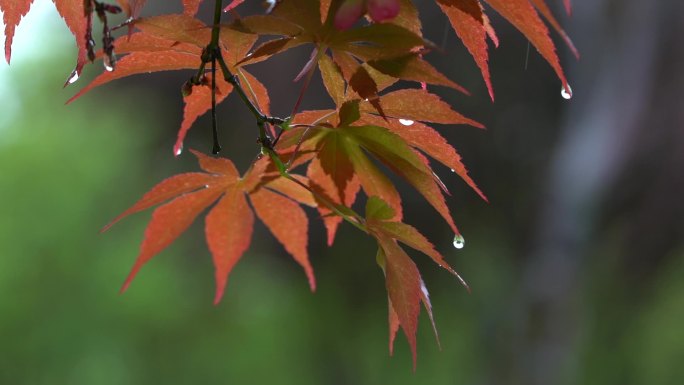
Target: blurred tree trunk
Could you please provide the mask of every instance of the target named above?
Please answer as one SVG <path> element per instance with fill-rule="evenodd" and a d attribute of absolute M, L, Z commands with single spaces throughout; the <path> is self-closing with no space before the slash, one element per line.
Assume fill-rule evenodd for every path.
<path fill-rule="evenodd" d="M 578 383 L 579 359 L 577 338 L 580 330 L 582 287 L 583 263 L 592 250 L 588 250 L 589 241 L 601 235 L 600 226 L 607 221 L 616 198 L 638 207 L 630 213 L 633 228 L 625 242 L 629 242 L 621 259 L 627 270 L 654 263 L 671 247 L 682 240 L 682 205 L 671 207 L 668 202 L 680 202 L 684 195 L 682 165 L 684 161 L 684 106 L 682 102 L 684 54 L 681 38 L 684 34 L 684 7 L 680 1 L 598 0 L 574 2 L 574 14 L 567 24 L 569 32 L 582 54 L 581 61 L 565 60 L 570 82 L 575 88 L 542 192 L 534 240 L 523 269 L 521 290 L 514 310 L 515 318 L 514 380 L 499 378 L 496 382 L 541 385 Z M 662 228 L 675 229 L 662 236 L 639 238 L 640 234 L 658 231 Z M 636 255 L 629 250 L 640 250 L 643 254 Z"/>

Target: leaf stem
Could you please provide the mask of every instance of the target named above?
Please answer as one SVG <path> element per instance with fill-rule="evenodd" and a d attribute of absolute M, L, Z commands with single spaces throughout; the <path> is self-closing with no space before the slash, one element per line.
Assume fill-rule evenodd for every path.
<path fill-rule="evenodd" d="M 267 135 L 266 125 L 280 126 L 282 132 L 283 126 L 290 120 L 266 115 L 261 112 L 257 105 L 250 98 L 241 84 L 238 76 L 231 71 L 223 57 L 219 43 L 220 39 L 220 23 L 222 8 L 222 0 L 215 0 L 215 6 L 211 40 L 202 55 L 202 62 L 198 70 L 197 76 L 194 80 L 199 82 L 206 64 L 211 61 L 212 65 L 212 118 L 214 141 L 214 154 L 218 154 L 219 148 L 215 108 L 215 85 L 216 63 L 217 61 L 225 80 L 231 84 L 240 98 L 255 117 L 259 131 L 259 137 L 257 141 L 260 145 L 262 154 L 269 156 L 273 161 L 281 176 L 294 182 L 312 193 L 315 198 L 334 213 L 362 231 L 367 233 L 364 218 L 349 208 L 347 213 L 305 184 L 288 173 L 289 162 L 286 166 L 275 150 L 273 139 Z M 312 67 L 306 77 L 305 83 L 293 113 L 296 113 L 303 94 L 306 89 L 315 69 Z M 322 53 L 318 51 L 311 60 L 315 59 Z"/>
<path fill-rule="evenodd" d="M 222 0 L 216 0 L 215 3 L 213 23 L 212 27 L 211 40 L 202 53 L 202 59 L 196 75 L 191 79 L 191 83 L 195 85 L 201 84 L 205 69 L 207 63 L 211 62 L 211 68 L 212 78 L 211 82 L 212 102 L 212 112 L 213 154 L 218 154 L 221 148 L 218 138 L 218 128 L 216 116 L 216 65 L 217 61 L 225 80 L 231 84 L 238 94 L 240 98 L 254 116 L 259 127 L 259 137 L 258 142 L 261 144 L 263 153 L 263 147 L 272 147 L 272 142 L 265 129 L 266 124 L 275 125 L 279 126 L 285 123 L 285 119 L 266 115 L 262 113 L 257 105 L 250 98 L 241 84 L 238 76 L 231 71 L 223 57 L 220 45 L 220 40 L 222 4 Z"/>
<path fill-rule="evenodd" d="M 273 149 L 269 147 L 265 147 L 261 150 L 272 159 L 276 168 L 282 177 L 292 181 L 312 193 L 312 194 L 317 200 L 334 213 L 363 232 L 368 233 L 368 229 L 366 228 L 364 218 L 350 208 L 345 207 L 346 213 L 341 210 L 337 205 L 331 202 L 322 195 L 313 190 L 313 189 L 295 178 L 287 171 L 287 167 Z"/>
<path fill-rule="evenodd" d="M 212 124 L 213 146 L 212 152 L 215 156 L 221 151 L 221 147 L 219 142 L 218 133 L 218 128 L 216 110 L 216 58 L 212 58 L 211 70 L 212 74 L 211 85 L 211 106 Z"/>

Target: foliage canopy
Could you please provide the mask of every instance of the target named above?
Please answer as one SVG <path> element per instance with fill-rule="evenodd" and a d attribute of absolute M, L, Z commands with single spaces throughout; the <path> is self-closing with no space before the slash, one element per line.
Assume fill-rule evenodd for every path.
<path fill-rule="evenodd" d="M 397 330 L 402 329 L 412 350 L 415 366 L 417 320 L 422 302 L 432 322 L 432 311 L 428 292 L 416 266 L 401 245 L 420 251 L 468 286 L 421 232 L 402 221 L 402 199 L 379 163 L 411 184 L 444 219 L 455 235 L 455 245 L 462 246 L 463 241 L 446 204 L 447 189 L 431 167 L 429 158 L 442 164 L 461 177 L 483 199 L 487 199 L 469 175 L 458 153 L 429 123 L 469 125 L 483 129 L 483 125 L 462 115 L 427 88 L 435 86 L 448 87 L 467 94 L 467 90 L 438 71 L 423 56 L 439 48 L 423 36 L 420 14 L 411 0 L 271 0 L 265 13 L 241 17 L 238 11 L 243 0 L 214 1 L 213 23 L 207 24 L 195 16 L 203 0 L 182 0 L 183 13 L 139 18 L 146 0 L 118 0 L 118 6 L 94 0 L 52 0 L 75 38 L 78 49 L 75 68 L 66 84 L 76 83 L 86 64 L 101 59 L 106 70 L 69 100 L 74 100 L 95 87 L 126 76 L 159 71 L 191 70 L 188 81 L 183 85 L 184 114 L 172 154 L 181 156 L 186 135 L 197 118 L 211 110 L 214 145 L 213 156 L 192 150 L 202 171 L 175 175 L 158 184 L 102 230 L 129 215 L 158 205 L 146 230 L 138 257 L 121 290 L 125 290 L 143 265 L 181 235 L 200 214 L 208 209 L 205 221 L 206 240 L 215 265 L 216 303 L 221 300 L 230 271 L 250 245 L 255 214 L 304 270 L 312 291 L 317 287 L 307 251 L 309 221 L 302 206 L 316 208 L 327 229 L 328 244 L 332 246 L 339 223 L 346 221 L 378 241 L 377 263 L 385 274 L 389 305 L 390 353 Z M 521 31 L 555 71 L 567 95 L 571 92 L 543 19 L 555 29 L 576 56 L 576 50 L 544 0 L 434 0 L 477 64 L 492 100 L 494 95 L 488 67 L 488 40 L 496 47 L 499 41 L 482 5 L 486 4 Z M 241 174 L 230 159 L 215 156 L 221 151 L 215 106 L 235 91 L 255 117 L 260 151 L 250 168 Z M 312 55 L 295 80 L 303 82 L 291 116 L 282 119 L 271 115 L 269 90 L 247 68 L 302 44 L 310 47 Z M 31 6 L 32 0 L 0 0 L 6 36 L 5 59 L 10 63 L 14 30 Z M 316 71 L 333 103 L 327 110 L 300 111 L 299 105 Z M 367 198 L 363 215 L 351 209 L 362 190 Z M 103 28 L 99 50 L 93 37 L 95 15 Z M 122 12 L 128 17 L 120 24 L 113 27 L 109 18 Z M 223 11 L 229 13 L 230 21 L 220 21 Z M 570 13 L 570 0 L 563 1 L 566 11 Z"/>

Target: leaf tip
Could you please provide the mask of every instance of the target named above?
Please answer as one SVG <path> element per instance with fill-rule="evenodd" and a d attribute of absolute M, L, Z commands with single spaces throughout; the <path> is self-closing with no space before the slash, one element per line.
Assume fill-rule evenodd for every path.
<path fill-rule="evenodd" d="M 314 293 L 316 292 L 316 283 L 315 278 L 313 272 L 313 271 L 309 266 L 308 270 L 306 267 L 305 269 L 309 284 L 311 292 Z"/>
<path fill-rule="evenodd" d="M 216 272 L 216 287 L 214 299 L 213 303 L 216 307 L 220 302 L 225 292 L 225 288 L 227 283 L 227 273 L 223 273 L 218 270 Z"/>
<path fill-rule="evenodd" d="M 136 276 L 139 269 L 139 266 L 136 264 L 131 271 L 122 285 L 119 291 L 120 295 L 124 294 L 128 289 L 132 281 L 135 277 Z"/>
<path fill-rule="evenodd" d="M 222 299 L 224 292 L 225 284 L 222 285 L 217 283 L 217 286 L 215 295 L 213 303 L 214 306 L 218 306 Z"/>
<path fill-rule="evenodd" d="M 99 234 L 102 234 L 106 232 L 113 226 L 114 222 L 110 222 L 99 230 Z"/>

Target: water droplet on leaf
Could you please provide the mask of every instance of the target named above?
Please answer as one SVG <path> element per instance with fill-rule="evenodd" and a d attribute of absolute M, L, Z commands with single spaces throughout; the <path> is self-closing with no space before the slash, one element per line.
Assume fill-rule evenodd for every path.
<path fill-rule="evenodd" d="M 406 126 L 410 126 L 414 124 L 414 122 L 413 120 L 405 119 L 399 119 L 399 121 L 402 125 Z"/>
<path fill-rule="evenodd" d="M 183 150 L 183 146 L 181 145 L 179 146 L 178 147 L 174 149 L 174 154 L 175 156 L 179 156 L 181 155 Z"/>
<path fill-rule="evenodd" d="M 461 249 L 464 247 L 465 241 L 462 235 L 458 234 L 454 236 L 453 245 L 456 249 Z"/>
<path fill-rule="evenodd" d="M 80 74 L 79 74 L 78 70 L 75 69 L 70 75 L 68 79 L 67 80 L 67 84 L 72 84 L 76 82 L 79 78 Z"/>
<path fill-rule="evenodd" d="M 561 95 L 564 99 L 568 100 L 572 98 L 573 94 L 572 88 L 571 88 L 569 84 L 567 84 L 567 89 L 564 87 L 562 87 L 561 91 Z"/>
<path fill-rule="evenodd" d="M 106 71 L 109 72 L 115 71 L 114 70 L 115 56 L 112 54 L 108 55 L 103 56 L 103 65 Z"/>

